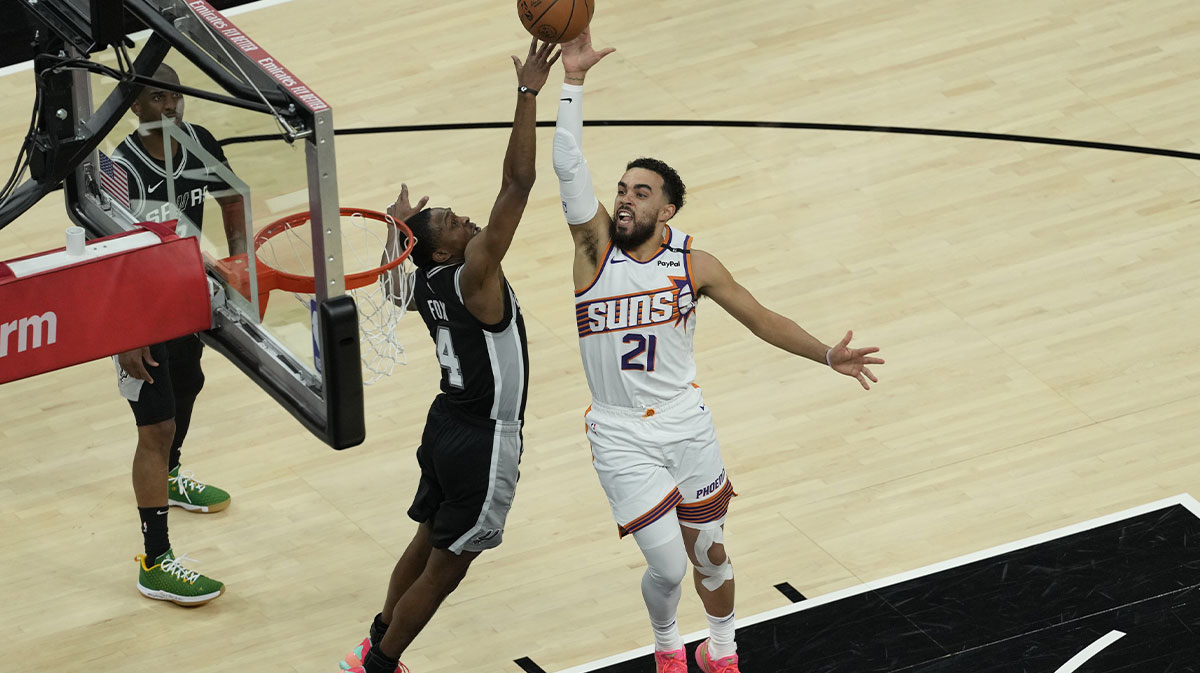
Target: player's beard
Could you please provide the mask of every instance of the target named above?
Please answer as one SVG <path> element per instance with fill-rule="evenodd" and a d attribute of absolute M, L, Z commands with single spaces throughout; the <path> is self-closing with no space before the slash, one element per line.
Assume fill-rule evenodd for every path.
<path fill-rule="evenodd" d="M 626 250 L 637 248 L 650 239 L 655 234 L 655 220 L 650 218 L 639 218 L 635 213 L 633 221 L 633 226 L 628 233 L 621 233 L 614 218 L 610 225 L 610 238 L 619 249 Z"/>

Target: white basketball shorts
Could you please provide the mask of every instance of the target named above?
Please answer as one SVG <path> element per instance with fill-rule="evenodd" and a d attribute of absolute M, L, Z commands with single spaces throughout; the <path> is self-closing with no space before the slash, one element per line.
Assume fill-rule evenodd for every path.
<path fill-rule="evenodd" d="M 686 391 L 654 408 L 615 407 L 594 401 L 585 414 L 586 434 L 592 448 L 593 464 L 607 497 L 621 536 L 635 532 L 674 510 L 683 524 L 698 528 L 717 526 L 723 521 L 734 492 L 725 470 L 711 416 L 699 388 L 693 384 Z"/>

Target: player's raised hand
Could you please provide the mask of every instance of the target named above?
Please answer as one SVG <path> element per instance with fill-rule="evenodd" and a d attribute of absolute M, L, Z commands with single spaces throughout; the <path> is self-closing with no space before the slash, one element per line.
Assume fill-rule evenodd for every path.
<path fill-rule="evenodd" d="M 531 41 L 528 53 L 524 65 L 516 55 L 511 56 L 515 67 L 519 85 L 535 90 L 540 90 L 546 82 L 550 68 L 559 58 L 562 52 L 554 50 L 557 45 L 549 42 L 543 43 L 539 46 L 536 38 Z"/>
<path fill-rule="evenodd" d="M 871 389 L 868 381 L 873 382 L 879 381 L 866 365 L 884 364 L 884 359 L 877 357 L 870 357 L 870 355 L 879 351 L 879 347 L 849 348 L 848 345 L 852 338 L 852 331 L 848 331 L 843 339 L 827 352 L 827 361 L 830 367 L 840 373 L 857 379 L 864 389 Z"/>
<path fill-rule="evenodd" d="M 406 183 L 402 183 L 401 192 L 395 201 L 387 207 L 386 212 L 389 217 L 394 221 L 399 221 L 406 222 L 409 218 L 418 213 L 424 208 L 429 199 L 429 196 L 422 196 L 415 207 L 410 205 L 408 188 Z"/>
<path fill-rule="evenodd" d="M 565 71 L 569 80 L 571 75 L 576 75 L 581 79 L 583 74 L 607 55 L 614 52 L 615 48 L 606 48 L 596 51 L 592 46 L 590 32 L 590 27 L 583 29 L 581 34 L 572 40 L 562 45 L 562 58 Z"/>

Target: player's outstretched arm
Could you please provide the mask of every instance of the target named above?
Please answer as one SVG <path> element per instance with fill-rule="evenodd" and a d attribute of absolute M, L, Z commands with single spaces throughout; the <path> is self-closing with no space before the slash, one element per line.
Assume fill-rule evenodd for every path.
<path fill-rule="evenodd" d="M 590 28 L 586 28 L 577 38 L 563 45 L 564 82 L 561 93 L 553 147 L 553 162 L 560 189 L 560 197 L 576 248 L 576 275 L 586 279 L 592 276 L 608 243 L 611 217 L 596 197 L 593 183 L 582 149 L 582 122 L 583 84 L 587 71 L 615 49 L 608 48 L 597 51 L 591 45 Z"/>
<path fill-rule="evenodd" d="M 691 260 L 695 291 L 712 299 L 761 339 L 779 348 L 822 364 L 826 364 L 839 373 L 856 378 L 865 390 L 870 388 L 869 383 L 878 380 L 866 365 L 883 364 L 885 360 L 871 355 L 879 351 L 877 347 L 849 349 L 852 332 L 847 332 L 841 342 L 830 348 L 802 328 L 792 320 L 762 306 L 749 291 L 738 283 L 716 257 L 704 251 L 693 249 Z"/>
<path fill-rule="evenodd" d="M 509 248 L 526 205 L 536 176 L 535 160 L 536 94 L 545 84 L 551 66 L 557 61 L 559 54 L 552 43 L 538 44 L 536 39 L 531 42 L 525 64 L 516 55 L 512 57 L 518 80 L 517 100 L 513 126 L 503 165 L 501 189 L 490 214 L 487 226 L 469 245 L 460 281 L 464 294 L 470 294 L 484 286 L 499 280 L 500 263 Z"/>

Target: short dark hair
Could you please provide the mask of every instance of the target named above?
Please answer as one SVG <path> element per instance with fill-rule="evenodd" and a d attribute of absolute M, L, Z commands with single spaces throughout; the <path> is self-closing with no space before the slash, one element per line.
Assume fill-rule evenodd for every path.
<path fill-rule="evenodd" d="M 172 78 L 179 82 L 178 73 L 169 65 L 165 63 L 160 63 L 156 69 L 154 74 L 154 78 L 161 79 L 170 79 Z"/>
<path fill-rule="evenodd" d="M 438 243 L 436 239 L 436 233 L 431 223 L 432 208 L 426 208 L 404 221 L 411 231 L 416 241 L 411 253 L 410 258 L 417 267 L 426 269 L 437 265 L 432 255 L 438 249 Z"/>
<path fill-rule="evenodd" d="M 174 80 L 175 83 L 179 83 L 180 79 L 177 72 L 170 66 L 165 63 L 161 63 L 154 72 L 152 78 L 161 81 L 167 81 Z M 137 92 L 135 98 L 144 94 L 149 87 L 142 85 L 137 88 Z"/>
<path fill-rule="evenodd" d="M 654 158 L 642 157 L 629 162 L 626 169 L 641 168 L 657 173 L 663 180 L 663 190 L 669 202 L 675 205 L 677 213 L 684 205 L 685 201 L 686 187 L 677 172 L 663 161 Z"/>

